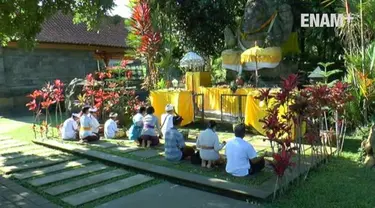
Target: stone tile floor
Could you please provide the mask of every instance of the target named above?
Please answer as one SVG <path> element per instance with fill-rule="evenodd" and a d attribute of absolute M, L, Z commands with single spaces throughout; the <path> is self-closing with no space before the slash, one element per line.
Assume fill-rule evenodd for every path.
<path fill-rule="evenodd" d="M 229 207 L 246 207 L 253 208 L 257 206 L 244 202 L 193 189 L 188 188 L 169 183 L 149 175 L 142 174 L 116 167 L 107 164 L 103 164 L 91 159 L 85 159 L 42 146 L 33 144 L 25 144 L 11 138 L 0 137 L 0 145 L 10 143 L 14 144 L 15 148 L 4 150 L 0 150 L 0 159 L 5 162 L 0 164 L 0 171 L 6 170 L 7 174 L 0 175 L 0 208 L 6 208 L 21 207 L 32 208 L 41 207 L 46 208 L 65 207 L 69 208 L 78 207 L 109 207 L 118 208 L 134 204 L 138 207 L 146 207 L 150 206 L 150 201 L 146 200 L 139 200 L 139 196 L 145 193 L 151 194 L 154 198 L 158 200 L 154 207 L 170 207 L 176 205 L 176 201 L 171 199 L 184 198 L 188 195 L 193 198 L 202 195 L 206 196 L 206 199 L 202 199 L 199 203 L 186 204 L 182 207 L 190 208 L 197 207 L 210 207 L 214 208 Z M 52 152 L 57 155 L 64 155 L 65 160 L 52 160 L 45 152 Z M 99 145 L 103 148 L 113 148 L 112 145 Z M 175 187 L 179 188 L 171 190 Z"/>

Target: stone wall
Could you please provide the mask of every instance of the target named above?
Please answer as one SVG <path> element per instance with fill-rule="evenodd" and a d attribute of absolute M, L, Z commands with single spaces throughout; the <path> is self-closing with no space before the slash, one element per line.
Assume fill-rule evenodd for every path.
<path fill-rule="evenodd" d="M 21 49 L 13 48 L 0 48 L 0 109 L 5 109 L 21 107 L 25 105 L 25 95 L 42 86 L 48 81 L 52 81 L 56 79 L 60 79 L 66 83 L 69 83 L 74 77 L 83 77 L 88 73 L 95 71 L 97 64 L 92 51 L 67 50 L 53 49 L 36 49 L 32 52 L 28 52 Z"/>

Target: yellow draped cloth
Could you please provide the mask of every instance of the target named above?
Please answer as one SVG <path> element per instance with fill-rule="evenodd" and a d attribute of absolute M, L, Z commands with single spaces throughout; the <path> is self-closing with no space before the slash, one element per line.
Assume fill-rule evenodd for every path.
<path fill-rule="evenodd" d="M 251 126 L 261 134 L 265 136 L 266 132 L 263 128 L 263 123 L 258 120 L 260 120 L 267 116 L 267 106 L 265 102 L 266 101 L 260 101 L 255 98 L 257 94 L 256 92 L 254 93 L 249 93 L 247 97 L 245 122 L 246 125 Z M 280 117 L 285 114 L 287 109 L 284 105 L 279 108 L 279 117 Z M 294 123 L 293 125 L 292 138 L 294 139 L 296 136 L 296 129 Z M 270 101 L 269 99 L 268 107 L 270 107 L 274 104 L 276 100 L 275 99 L 271 99 Z M 303 135 L 306 131 L 306 125 L 302 123 L 302 133 Z M 270 92 L 275 94 L 276 90 L 277 89 L 275 89 Z"/>
<path fill-rule="evenodd" d="M 192 122 L 193 122 L 194 116 L 192 93 L 189 91 L 176 91 L 162 90 L 158 90 L 156 91 L 151 91 L 150 93 L 150 97 L 151 105 L 154 107 L 155 111 L 154 115 L 158 117 L 159 121 L 159 124 L 162 125 L 161 116 L 165 111 L 165 107 L 167 104 L 171 104 L 175 106 L 176 111 L 183 119 L 182 126 L 186 125 Z"/>
<path fill-rule="evenodd" d="M 185 79 L 186 87 L 188 91 L 192 91 L 197 92 L 200 86 L 209 87 L 211 86 L 211 73 L 209 72 L 186 72 Z"/>
<path fill-rule="evenodd" d="M 241 98 L 242 102 L 242 115 L 245 115 L 246 103 L 246 96 L 251 92 L 256 91 L 256 89 L 254 88 L 242 88 L 238 89 L 234 94 L 229 88 L 212 88 L 200 87 L 198 92 L 204 95 L 204 107 L 205 111 L 213 111 L 219 113 L 220 113 L 221 107 L 221 95 L 226 94 L 241 95 L 245 95 L 245 96 Z M 235 96 L 225 96 L 224 95 L 222 105 L 223 103 L 223 113 L 226 113 L 234 115 L 239 115 L 239 98 Z M 198 108 L 202 108 L 201 104 L 201 100 L 199 96 L 198 98 Z"/>

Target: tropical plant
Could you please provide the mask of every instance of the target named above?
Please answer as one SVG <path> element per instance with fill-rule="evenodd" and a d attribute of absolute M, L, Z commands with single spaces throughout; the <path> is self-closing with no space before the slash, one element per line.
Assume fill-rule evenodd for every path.
<path fill-rule="evenodd" d="M 57 79 L 52 84 L 49 82 L 44 85 L 40 90 L 34 90 L 34 92 L 26 96 L 32 100 L 25 105 L 34 113 L 34 119 L 33 128 L 35 139 L 38 132 L 41 136 L 43 135 L 48 138 L 49 129 L 51 121 L 50 118 L 51 117 L 49 112 L 52 105 L 56 103 L 55 110 L 55 120 L 57 126 L 62 120 L 62 114 L 61 107 L 60 103 L 64 101 L 63 89 L 64 83 Z M 41 122 L 42 111 L 46 112 L 45 113 L 45 119 Z M 52 128 L 52 136 L 54 136 L 54 128 Z M 37 125 L 40 125 L 39 132 L 38 131 Z"/>
<path fill-rule="evenodd" d="M 325 63 L 319 62 L 318 65 L 322 66 L 324 69 L 324 71 L 319 72 L 316 74 L 322 77 L 323 77 L 323 83 L 327 85 L 332 85 L 338 80 L 331 81 L 333 82 L 328 83 L 330 77 L 340 73 L 343 71 L 339 69 L 336 69 L 328 71 L 328 67 L 329 67 L 335 64 L 332 62 Z M 313 71 L 312 74 L 314 73 Z"/>
<path fill-rule="evenodd" d="M 132 18 L 124 23 L 131 28 L 130 32 L 127 38 L 129 45 L 135 50 L 126 52 L 136 58 L 143 58 L 147 65 L 147 72 L 144 84 L 144 89 L 154 89 L 157 85 L 157 81 L 159 77 L 159 72 L 156 66 L 156 56 L 158 52 L 161 45 L 162 37 L 160 33 L 156 31 L 152 24 L 151 13 L 151 9 L 147 0 L 141 0 L 137 1 L 133 1 L 132 12 Z"/>
<path fill-rule="evenodd" d="M 354 98 L 352 102 L 347 106 L 346 110 L 353 126 L 363 125 L 367 125 L 369 120 L 375 113 L 375 107 L 374 103 L 375 99 L 375 88 L 373 84 L 375 77 L 375 42 L 367 47 L 365 51 L 365 58 L 363 63 L 364 67 L 362 71 L 362 58 L 360 53 L 356 53 L 352 54 L 347 53 L 345 57 L 345 63 L 347 71 L 345 81 L 350 84 L 351 88 L 351 92 Z"/>

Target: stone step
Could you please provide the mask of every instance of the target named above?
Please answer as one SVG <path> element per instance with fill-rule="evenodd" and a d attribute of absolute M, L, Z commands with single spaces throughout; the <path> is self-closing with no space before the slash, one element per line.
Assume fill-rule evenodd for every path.
<path fill-rule="evenodd" d="M 85 203 L 99 199 L 104 197 L 127 189 L 144 183 L 152 180 L 154 178 L 139 174 L 134 176 L 124 179 L 108 184 L 98 187 L 79 193 L 72 195 L 69 196 L 62 199 L 65 202 L 73 206 L 76 206 L 81 205 Z"/>
<path fill-rule="evenodd" d="M 11 140 L 13 138 L 9 136 L 0 136 L 0 141 L 9 140 Z"/>
<path fill-rule="evenodd" d="M 106 169 L 108 167 L 102 164 L 95 164 L 97 165 L 93 165 L 80 168 L 55 174 L 36 179 L 30 181 L 29 183 L 34 186 L 40 186 L 44 185 L 63 180 L 83 175 L 97 171 Z"/>
<path fill-rule="evenodd" d="M 14 139 L 10 139 L 6 140 L 0 140 L 0 145 L 4 145 L 16 143 L 23 143 L 21 141 Z"/>
<path fill-rule="evenodd" d="M 73 159 L 73 157 L 69 156 L 71 157 L 50 158 L 48 160 L 33 162 L 34 163 L 19 164 L 12 166 L 8 166 L 0 167 L 0 171 L 4 172 L 7 174 L 19 171 L 25 170 L 42 167 L 48 166 L 63 162 Z"/>
<path fill-rule="evenodd" d="M 0 157 L 0 161 L 6 160 L 15 159 L 26 156 L 33 155 L 37 155 L 37 154 L 49 151 L 57 151 L 52 149 L 48 149 L 42 148 L 44 149 L 29 150 L 31 151 L 20 153 L 22 152 L 9 155 L 1 156 Z"/>
<path fill-rule="evenodd" d="M 261 208 L 261 206 L 248 203 L 244 201 L 241 201 L 229 198 L 219 195 L 211 193 L 166 182 L 165 182 L 144 189 L 139 191 L 108 202 L 95 207 L 96 208 L 111 208 L 128 207 L 133 208 L 142 207 L 165 208 L 173 207 L 184 208 L 254 208 Z M 174 203 L 173 202 L 179 203 L 178 205 Z"/>
<path fill-rule="evenodd" d="M 96 175 L 90 176 L 86 178 L 57 186 L 44 190 L 47 193 L 54 196 L 74 190 L 80 188 L 95 184 L 101 182 L 117 177 L 127 174 L 128 172 L 122 169 L 116 169 L 118 170 L 114 170 L 107 172 L 101 173 Z"/>
<path fill-rule="evenodd" d="M 23 163 L 31 161 L 43 159 L 46 157 L 54 156 L 55 155 L 59 155 L 64 156 L 68 154 L 57 151 L 48 151 L 35 155 L 27 156 L 19 158 L 7 160 L 0 161 L 0 166 L 8 166 L 13 165 L 19 163 Z M 48 150 L 47 148 L 46 150 Z"/>
<path fill-rule="evenodd" d="M 109 148 L 116 147 L 117 145 L 113 143 L 107 142 L 102 142 L 98 143 L 88 144 L 88 146 L 103 148 L 106 148 L 104 149 Z"/>
<path fill-rule="evenodd" d="M 36 170 L 32 170 L 32 171 L 14 174 L 14 176 L 18 179 L 24 179 L 33 177 L 41 175 L 48 173 L 59 171 L 68 168 L 84 165 L 89 163 L 92 161 L 85 159 L 80 159 L 82 160 L 72 161 L 66 162 L 55 165 L 48 167 L 43 168 Z"/>
<path fill-rule="evenodd" d="M 116 147 L 107 149 L 109 150 L 123 153 L 127 153 L 138 150 L 139 148 L 140 150 L 140 148 L 133 146 L 120 146 Z"/>
<path fill-rule="evenodd" d="M 13 142 L 15 143 L 0 144 L 0 145 L 2 148 L 3 149 L 13 148 L 17 147 L 21 147 L 31 145 L 33 144 L 18 142 Z"/>
<path fill-rule="evenodd" d="M 29 146 L 15 147 L 17 148 L 5 149 L 1 149 L 0 151 L 0 155 L 9 154 L 17 153 L 21 152 L 25 152 L 36 149 L 39 149 L 44 148 L 37 145 L 27 145 Z M 44 149 L 46 149 L 45 147 Z"/>
<path fill-rule="evenodd" d="M 147 159 L 148 158 L 154 157 L 160 155 L 161 151 L 159 150 L 151 149 L 147 149 L 149 150 L 141 150 L 133 152 L 131 154 L 139 157 Z"/>

